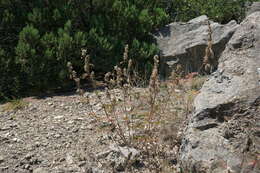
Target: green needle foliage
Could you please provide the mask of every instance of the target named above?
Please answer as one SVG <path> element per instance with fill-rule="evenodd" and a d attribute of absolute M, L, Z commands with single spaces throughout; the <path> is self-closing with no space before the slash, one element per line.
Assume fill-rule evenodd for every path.
<path fill-rule="evenodd" d="M 60 86 L 64 87 L 69 81 L 68 77 L 67 64 L 68 61 L 72 62 L 78 71 L 83 71 L 81 65 L 80 52 L 81 48 L 86 48 L 92 57 L 96 73 L 102 75 L 113 67 L 119 60 L 125 44 L 129 44 L 132 49 L 131 56 L 136 57 L 136 61 L 140 62 L 140 69 L 143 69 L 148 63 L 157 50 L 150 33 L 155 29 L 165 24 L 169 18 L 164 9 L 160 7 L 160 1 L 156 0 L 139 0 L 137 1 L 129 0 L 57 0 L 53 1 L 47 0 L 0 0 L 0 74 L 1 72 L 0 96 L 10 97 L 19 95 L 23 91 L 27 91 L 32 89 L 40 91 Z"/>
<path fill-rule="evenodd" d="M 92 58 L 92 63 L 97 77 L 101 76 L 106 72 L 111 70 L 114 65 L 118 63 L 125 45 L 129 44 L 129 57 L 133 59 L 134 63 L 138 65 L 138 70 L 142 72 L 152 71 L 152 58 L 158 51 L 151 33 L 156 29 L 171 21 L 178 20 L 187 20 L 201 14 L 207 14 L 212 18 L 222 22 L 225 22 L 231 19 L 242 19 L 241 12 L 244 4 L 251 0 L 195 0 L 100 0 L 0 0 L 0 101 L 7 98 L 16 97 L 33 90 L 42 91 L 59 87 L 65 88 L 71 85 L 68 77 L 67 62 L 71 62 L 77 72 L 83 72 L 81 56 L 81 48 L 86 49 Z"/>
<path fill-rule="evenodd" d="M 239 23 L 245 16 L 245 10 L 246 12 L 248 6 L 254 1 L 260 1 L 258 0 L 165 0 L 163 1 L 167 12 L 170 16 L 172 21 L 187 21 L 195 17 L 202 15 L 207 15 L 209 18 L 221 23 L 226 23 L 230 21 L 231 20 L 237 20 Z"/>

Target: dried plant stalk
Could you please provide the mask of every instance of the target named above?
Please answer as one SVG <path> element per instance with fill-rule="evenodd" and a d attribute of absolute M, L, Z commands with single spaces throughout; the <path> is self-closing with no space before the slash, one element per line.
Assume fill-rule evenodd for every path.
<path fill-rule="evenodd" d="M 212 47 L 213 47 L 212 30 L 209 19 L 207 22 L 208 28 L 208 43 L 206 48 L 205 49 L 205 56 L 203 58 L 203 62 L 201 68 L 199 69 L 199 73 L 202 74 L 211 74 L 213 71 L 217 63 L 215 62 L 217 61 L 214 54 Z"/>
<path fill-rule="evenodd" d="M 71 62 L 68 62 L 67 65 L 70 76 L 70 79 L 74 80 L 76 84 L 76 85 L 77 90 L 75 91 L 81 95 L 85 94 L 84 93 L 84 91 L 81 86 L 81 79 L 89 80 L 94 88 L 95 86 L 96 88 L 96 83 L 94 77 L 94 71 L 91 71 L 91 68 L 95 66 L 94 65 L 90 63 L 90 57 L 87 53 L 87 51 L 86 49 L 82 49 L 81 52 L 81 59 L 84 59 L 84 73 L 80 76 L 78 76 L 76 71 L 74 70 Z"/>

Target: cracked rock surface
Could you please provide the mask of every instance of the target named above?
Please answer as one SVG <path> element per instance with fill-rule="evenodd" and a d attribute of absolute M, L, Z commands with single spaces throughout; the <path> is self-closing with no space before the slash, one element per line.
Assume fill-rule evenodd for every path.
<path fill-rule="evenodd" d="M 260 146 L 260 85 L 259 81 L 260 53 L 260 11 L 251 14 L 242 22 L 228 43 L 224 51 L 219 60 L 218 70 L 204 83 L 200 93 L 196 98 L 194 102 L 195 112 L 190 116 L 190 121 L 185 130 L 180 152 L 179 159 L 185 169 L 194 172 L 208 172 L 221 173 L 226 171 L 235 172 L 248 172 L 252 173 L 260 172 L 259 156 Z"/>

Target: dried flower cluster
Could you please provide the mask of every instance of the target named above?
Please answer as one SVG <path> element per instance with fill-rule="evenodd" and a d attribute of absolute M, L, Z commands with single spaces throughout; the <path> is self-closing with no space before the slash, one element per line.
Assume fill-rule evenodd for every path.
<path fill-rule="evenodd" d="M 200 74 L 211 74 L 213 72 L 215 67 L 216 67 L 217 61 L 212 48 L 213 45 L 212 34 L 213 33 L 212 30 L 209 19 L 207 22 L 208 28 L 208 44 L 205 50 L 205 56 L 203 58 L 203 62 L 201 68 L 199 70 Z"/>
<path fill-rule="evenodd" d="M 131 84 L 131 78 L 132 80 L 131 74 L 133 62 L 131 58 L 130 60 L 128 56 L 129 48 L 126 44 L 123 56 L 123 61 L 120 62 L 119 65 L 114 66 L 114 70 L 115 71 L 106 73 L 104 77 L 104 81 L 109 85 L 107 86 L 113 87 L 118 86 L 116 87 L 121 87 L 125 85 Z"/>
<path fill-rule="evenodd" d="M 151 91 L 152 92 L 157 92 L 159 84 L 158 75 L 159 59 L 158 55 L 155 55 L 154 58 L 154 64 L 151 76 L 150 77 L 149 88 Z"/>
<path fill-rule="evenodd" d="M 90 57 L 88 53 L 87 55 L 87 51 L 86 49 L 82 49 L 81 52 L 81 59 L 84 59 L 84 73 L 80 76 L 78 76 L 76 71 L 74 70 L 71 62 L 68 62 L 67 65 L 70 76 L 70 79 L 74 80 L 76 84 L 77 90 L 76 92 L 80 94 L 81 95 L 83 95 L 84 91 L 81 86 L 81 80 L 89 80 L 94 88 L 96 86 L 95 81 L 95 76 L 94 71 L 91 71 L 91 69 L 94 65 L 90 63 Z"/>

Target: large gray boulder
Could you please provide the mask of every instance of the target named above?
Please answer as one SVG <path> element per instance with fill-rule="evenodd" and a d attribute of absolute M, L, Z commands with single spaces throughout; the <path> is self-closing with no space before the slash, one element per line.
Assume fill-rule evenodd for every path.
<path fill-rule="evenodd" d="M 208 39 L 208 24 L 207 26 L 208 17 L 204 15 L 193 19 L 186 23 L 176 22 L 172 23 L 161 29 L 156 33 L 154 35 L 158 46 L 160 50 L 160 74 L 164 77 L 169 76 L 175 65 L 177 61 L 184 68 L 185 72 L 191 72 L 198 71 L 202 64 L 202 60 L 205 54 L 205 49 L 207 45 Z M 210 21 L 213 32 L 213 50 L 217 59 L 225 48 L 226 43 L 227 43 L 233 34 L 236 29 L 239 25 L 234 21 L 229 22 L 228 24 L 223 25 Z"/>
<path fill-rule="evenodd" d="M 194 102 L 195 111 L 191 116 L 188 124 L 184 131 L 184 135 L 180 150 L 179 159 L 182 166 L 186 171 L 197 172 L 208 172 L 221 173 L 225 172 L 236 173 L 255 173 L 260 172 L 260 86 L 260 11 L 247 16 L 236 31 L 227 45 L 219 60 L 218 70 L 204 83 L 200 93 L 196 98 Z"/>

